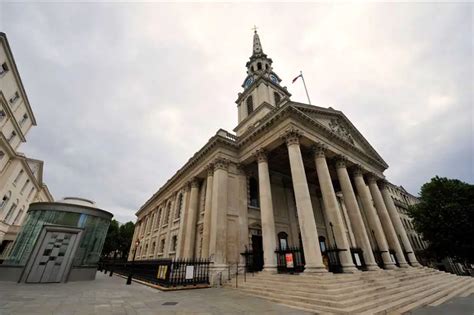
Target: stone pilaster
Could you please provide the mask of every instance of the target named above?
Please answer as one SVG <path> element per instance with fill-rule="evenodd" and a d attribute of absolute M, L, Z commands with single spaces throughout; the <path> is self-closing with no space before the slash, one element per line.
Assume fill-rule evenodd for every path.
<path fill-rule="evenodd" d="M 395 250 L 400 267 L 409 267 L 406 261 L 396 233 L 392 223 L 379 188 L 375 176 L 369 174 L 368 178 L 369 188 L 373 198 L 375 205 L 377 211 L 390 248 L 392 248 Z"/>
<path fill-rule="evenodd" d="M 199 182 L 197 178 L 193 178 L 191 181 L 191 188 L 189 205 L 187 223 L 186 221 L 184 247 L 183 258 L 194 258 L 194 248 L 196 232 L 197 215 L 198 211 L 199 199 Z"/>
<path fill-rule="evenodd" d="M 317 144 L 313 148 L 315 164 L 324 206 L 324 213 L 331 225 L 327 228 L 335 239 L 335 244 L 340 251 L 339 256 L 343 270 L 343 272 L 356 272 L 357 270 L 352 260 L 349 243 L 345 230 L 342 215 L 339 209 L 339 205 L 335 193 L 325 155 L 326 147 L 321 144 Z"/>
<path fill-rule="evenodd" d="M 183 257 L 184 251 L 184 245 L 186 228 L 186 224 L 189 212 L 189 195 L 190 187 L 189 183 L 186 183 L 183 187 L 182 189 L 183 193 L 183 211 L 180 218 L 178 234 L 178 242 L 177 246 L 176 257 L 179 258 Z M 160 226 L 162 221 L 160 217 Z"/>
<path fill-rule="evenodd" d="M 362 205 L 365 211 L 369 225 L 371 231 L 368 231 L 368 234 L 372 232 L 376 243 L 378 247 L 374 249 L 381 251 L 381 253 L 385 269 L 396 269 L 395 263 L 391 259 L 387 242 L 380 220 L 374 207 L 372 201 L 372 197 L 368 188 L 366 185 L 363 177 L 361 168 L 357 167 L 354 172 L 354 180 L 357 192 L 361 199 Z"/>
<path fill-rule="evenodd" d="M 336 169 L 343 196 L 344 201 L 357 245 L 362 249 L 365 262 L 368 270 L 380 270 L 376 263 L 364 223 L 350 179 L 346 167 L 346 160 L 340 157 L 336 162 Z"/>
<path fill-rule="evenodd" d="M 294 128 L 289 128 L 282 136 L 286 142 L 289 156 L 291 172 L 300 228 L 306 263 L 305 272 L 327 272 L 322 260 L 321 250 L 319 246 L 318 235 L 309 190 L 299 143 L 300 131 Z"/>
<path fill-rule="evenodd" d="M 274 252 L 276 248 L 276 238 L 274 217 L 270 178 L 266 153 L 263 149 L 258 149 L 255 154 L 258 164 L 259 191 L 260 203 L 260 207 L 264 257 L 264 271 L 276 271 L 276 256 Z"/>
<path fill-rule="evenodd" d="M 394 227 L 396 232 L 399 236 L 407 253 L 408 259 L 411 265 L 415 267 L 420 267 L 421 265 L 417 260 L 412 247 L 402 223 L 392 198 L 391 197 L 385 182 L 381 182 L 381 190 L 382 196 L 389 214 L 391 221 Z"/>
<path fill-rule="evenodd" d="M 209 257 L 210 231 L 211 222 L 212 202 L 212 195 L 213 179 L 214 169 L 212 163 L 207 169 L 206 189 L 205 202 L 205 209 L 203 221 L 203 233 L 201 257 L 205 258 Z"/>

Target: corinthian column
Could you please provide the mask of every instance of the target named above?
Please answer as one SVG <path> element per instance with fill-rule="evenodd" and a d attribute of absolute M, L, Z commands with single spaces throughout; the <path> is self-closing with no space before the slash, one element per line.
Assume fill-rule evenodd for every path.
<path fill-rule="evenodd" d="M 201 253 L 201 257 L 206 258 L 210 257 L 209 256 L 210 230 L 211 221 L 212 201 L 212 197 L 213 175 L 213 166 L 209 164 L 207 175 L 206 186 L 205 205 L 205 209 L 203 221 L 202 249 Z"/>
<path fill-rule="evenodd" d="M 284 133 L 283 137 L 287 143 L 291 171 L 295 198 L 304 252 L 306 265 L 305 266 L 305 272 L 327 272 L 322 260 L 321 250 L 319 246 L 318 235 L 312 206 L 304 166 L 300 149 L 299 138 L 301 134 L 298 130 L 291 128 Z"/>
<path fill-rule="evenodd" d="M 199 188 L 199 183 L 197 179 L 193 178 L 191 182 L 190 202 L 188 212 L 189 212 L 185 229 L 185 233 L 184 248 L 183 257 L 188 258 L 193 258 L 194 254 L 194 248 L 196 231 L 197 215 L 198 210 Z"/>
<path fill-rule="evenodd" d="M 264 271 L 276 271 L 276 256 L 274 252 L 276 248 L 276 238 L 272 199 L 270 179 L 267 159 L 266 154 L 261 148 L 256 153 L 258 164 L 259 191 L 262 232 L 263 242 L 264 264 Z"/>
<path fill-rule="evenodd" d="M 391 259 L 387 242 L 385 235 L 382 229 L 382 225 L 375 209 L 372 202 L 372 197 L 369 190 L 366 185 L 360 168 L 357 168 L 354 173 L 354 180 L 357 192 L 361 199 L 362 204 L 364 209 L 367 216 L 369 226 L 374 235 L 375 241 L 381 253 L 385 269 L 396 269 L 395 263 Z"/>
<path fill-rule="evenodd" d="M 389 215 L 378 186 L 376 180 L 374 176 L 370 175 L 368 179 L 370 191 L 374 200 L 375 206 L 380 218 L 381 223 L 386 235 L 389 246 L 395 250 L 400 267 L 406 268 L 408 265 L 405 259 L 402 249 L 398 240 L 397 235 L 393 226 Z"/>
<path fill-rule="evenodd" d="M 341 188 L 344 201 L 356 241 L 356 244 L 361 247 L 366 265 L 368 270 L 380 270 L 376 263 L 370 243 L 364 224 L 351 182 L 347 171 L 345 159 L 339 158 L 336 163 L 337 174 Z"/>
<path fill-rule="evenodd" d="M 214 162 L 214 169 L 212 195 L 210 240 L 209 251 L 211 260 L 214 264 L 213 267 L 224 268 L 227 262 L 226 252 L 227 244 L 227 212 L 228 200 L 227 196 L 228 192 L 228 160 L 218 158 Z"/>
<path fill-rule="evenodd" d="M 313 146 L 316 169 L 323 200 L 325 214 L 330 224 L 337 248 L 340 249 L 339 256 L 343 270 L 343 272 L 356 272 L 357 270 L 352 260 L 349 243 L 342 218 L 330 175 L 325 156 L 325 147 L 320 144 Z"/>
<path fill-rule="evenodd" d="M 421 266 L 417 260 L 412 247 L 402 223 L 392 198 L 391 197 L 385 182 L 381 182 L 381 193 L 393 225 L 397 234 L 398 234 L 400 238 L 407 253 L 408 259 L 411 265 L 417 267 Z"/>

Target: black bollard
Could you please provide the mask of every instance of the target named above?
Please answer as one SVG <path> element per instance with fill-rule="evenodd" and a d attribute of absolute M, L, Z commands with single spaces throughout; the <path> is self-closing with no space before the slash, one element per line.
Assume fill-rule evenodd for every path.
<path fill-rule="evenodd" d="M 127 279 L 126 285 L 130 285 L 132 282 L 132 275 L 130 272 Z"/>

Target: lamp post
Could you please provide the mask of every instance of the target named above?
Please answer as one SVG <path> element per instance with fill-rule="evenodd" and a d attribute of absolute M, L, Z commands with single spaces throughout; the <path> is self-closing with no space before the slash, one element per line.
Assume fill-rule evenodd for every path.
<path fill-rule="evenodd" d="M 135 246 L 132 259 L 132 267 L 129 273 L 126 284 L 129 285 L 130 285 L 132 281 L 133 271 L 134 263 L 137 249 L 140 243 L 140 241 L 138 238 L 135 243 Z"/>

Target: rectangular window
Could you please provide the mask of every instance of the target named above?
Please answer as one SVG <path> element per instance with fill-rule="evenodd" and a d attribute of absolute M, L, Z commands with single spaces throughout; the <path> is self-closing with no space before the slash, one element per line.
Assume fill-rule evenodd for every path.
<path fill-rule="evenodd" d="M 7 64 L 5 61 L 0 67 L 0 76 L 2 76 L 7 73 L 9 69 Z"/>
<path fill-rule="evenodd" d="M 28 120 L 28 115 L 25 113 L 22 118 L 22 119 L 19 124 L 21 128 L 21 126 Z"/>
<path fill-rule="evenodd" d="M 9 101 L 12 106 L 20 97 L 20 95 L 18 91 L 16 91 L 14 95 L 11 97 Z"/>
<path fill-rule="evenodd" d="M 16 136 L 16 132 L 14 131 L 12 131 L 12 132 L 7 140 L 10 144 Z"/>
<path fill-rule="evenodd" d="M 0 121 L 2 121 L 6 116 L 6 114 L 4 110 L 0 110 Z"/>

